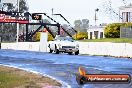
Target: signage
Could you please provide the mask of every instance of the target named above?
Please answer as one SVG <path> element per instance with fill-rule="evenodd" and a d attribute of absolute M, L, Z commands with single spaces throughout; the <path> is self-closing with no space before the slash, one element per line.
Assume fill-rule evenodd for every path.
<path fill-rule="evenodd" d="M 42 20 L 42 15 L 34 14 L 32 14 L 32 19 L 35 20 Z"/>
<path fill-rule="evenodd" d="M 22 24 L 29 23 L 29 18 L 27 14 L 25 13 L 9 12 L 0 12 L 0 22 L 7 23 L 21 23 Z"/>

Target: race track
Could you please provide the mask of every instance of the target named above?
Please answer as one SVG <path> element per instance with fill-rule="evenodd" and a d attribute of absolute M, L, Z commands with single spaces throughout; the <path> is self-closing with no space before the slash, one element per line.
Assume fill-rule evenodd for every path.
<path fill-rule="evenodd" d="M 87 73 L 95 74 L 108 73 L 113 73 L 128 74 L 132 75 L 132 61 L 131 59 L 121 58 L 104 57 L 100 56 L 95 56 L 77 55 L 79 56 L 63 54 L 56 55 L 58 54 L 53 54 L 37 52 L 24 51 L 6 50 L 0 50 L 0 65 L 6 65 L 23 69 L 31 71 L 34 71 L 43 74 L 43 75 L 46 74 L 61 81 L 63 84 L 64 82 L 64 87 L 79 88 L 132 88 L 132 83 L 128 84 L 89 84 L 82 86 L 81 86 L 76 83 L 75 74 L 78 73 L 78 67 L 81 66 L 85 67 L 85 68 L 87 71 Z"/>

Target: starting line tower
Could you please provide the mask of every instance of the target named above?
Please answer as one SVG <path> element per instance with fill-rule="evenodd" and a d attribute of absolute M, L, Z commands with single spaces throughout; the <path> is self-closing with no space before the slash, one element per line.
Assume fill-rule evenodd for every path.
<path fill-rule="evenodd" d="M 14 23 L 25 24 L 26 26 L 26 34 L 25 41 L 31 41 L 33 36 L 34 34 L 35 36 L 35 33 L 39 31 L 42 27 L 46 28 L 49 33 L 50 33 L 54 38 L 55 36 L 49 28 L 48 26 L 56 26 L 58 28 L 58 32 L 57 35 L 60 35 L 61 34 L 61 30 L 63 30 L 68 36 L 72 37 L 72 36 L 68 31 L 64 29 L 62 25 L 52 18 L 45 13 L 34 13 L 24 12 L 26 13 L 18 12 L 12 12 L 0 11 L 0 23 Z M 29 25 L 37 25 L 39 26 L 31 35 L 29 32 Z M 54 24 L 48 23 L 44 23 L 42 20 L 42 15 L 46 16 L 48 18 L 52 21 L 54 22 Z M 30 18 L 33 20 L 39 21 L 37 23 L 31 22 L 29 22 Z M 63 17 L 65 21 L 67 21 L 69 23 L 64 17 Z M 76 34 L 76 31 L 72 28 L 72 31 L 73 29 Z"/>

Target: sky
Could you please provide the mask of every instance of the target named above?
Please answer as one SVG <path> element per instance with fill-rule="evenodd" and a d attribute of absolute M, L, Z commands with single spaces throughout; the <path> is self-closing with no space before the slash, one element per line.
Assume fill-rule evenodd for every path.
<path fill-rule="evenodd" d="M 43 12 L 51 15 L 52 11 L 51 9 L 53 8 L 54 14 L 61 14 L 73 25 L 75 20 L 89 19 L 89 24 L 93 25 L 95 24 L 94 19 L 95 13 L 95 9 L 99 8 L 99 10 L 100 11 L 96 12 L 97 16 L 97 24 L 106 23 L 116 22 L 119 20 L 114 18 L 112 19 L 113 18 L 109 15 L 105 13 L 107 13 L 107 11 L 105 11 L 105 8 L 109 6 L 109 1 L 110 1 L 113 3 L 111 4 L 113 9 L 117 12 L 119 11 L 118 7 L 124 5 L 121 1 L 123 0 L 27 0 L 29 8 L 29 12 L 33 13 L 38 12 L 42 13 Z M 62 21 L 64 22 L 61 18 L 59 21 L 59 22 Z M 57 17 L 53 17 L 58 19 L 60 19 Z M 127 1 L 131 2 L 129 0 Z"/>

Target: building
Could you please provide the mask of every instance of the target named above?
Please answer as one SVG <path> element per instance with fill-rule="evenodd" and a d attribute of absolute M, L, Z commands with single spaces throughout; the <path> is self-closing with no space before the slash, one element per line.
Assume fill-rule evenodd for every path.
<path fill-rule="evenodd" d="M 120 16 L 120 22 L 124 23 L 125 21 L 125 23 L 128 22 L 132 22 L 132 4 L 131 4 L 127 6 L 122 6 L 119 8 Z M 132 38 L 132 27 L 131 26 L 129 27 L 121 27 L 120 30 L 120 38 Z"/>
<path fill-rule="evenodd" d="M 132 4 L 131 4 L 127 6 L 123 6 L 119 7 L 119 22 L 124 23 L 128 22 L 132 22 Z M 89 27 L 88 31 L 87 29 L 88 35 L 88 39 L 97 39 L 104 38 L 104 29 L 106 25 L 104 26 L 93 26 Z M 125 27 L 121 27 L 120 32 L 120 37 L 123 38 L 132 38 L 132 27 L 126 27 L 128 28 Z"/>
<path fill-rule="evenodd" d="M 104 26 L 93 26 L 89 27 L 89 29 L 87 31 L 88 35 L 88 39 L 97 39 L 104 38 Z"/>
<path fill-rule="evenodd" d="M 132 4 L 131 4 L 127 6 L 123 6 L 119 7 L 119 12 L 120 16 L 119 14 L 120 22 L 132 22 Z"/>

